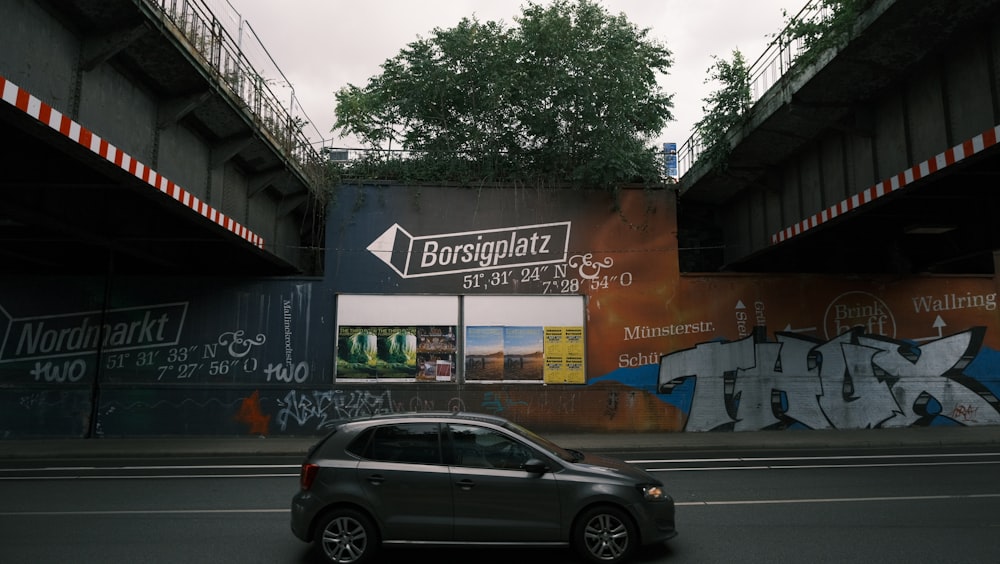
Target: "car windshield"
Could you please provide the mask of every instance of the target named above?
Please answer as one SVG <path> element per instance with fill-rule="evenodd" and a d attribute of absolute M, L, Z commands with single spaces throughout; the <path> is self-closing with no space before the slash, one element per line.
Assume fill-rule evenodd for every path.
<path fill-rule="evenodd" d="M 504 426 L 509 430 L 532 441 L 542 447 L 551 454 L 565 461 L 572 462 L 579 462 L 583 457 L 582 453 L 564 448 L 534 432 L 508 420 Z"/>

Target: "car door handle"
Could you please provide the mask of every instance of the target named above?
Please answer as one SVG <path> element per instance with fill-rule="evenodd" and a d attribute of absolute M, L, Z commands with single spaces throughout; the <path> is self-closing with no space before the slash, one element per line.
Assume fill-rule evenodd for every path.
<path fill-rule="evenodd" d="M 473 480 L 469 479 L 462 479 L 455 483 L 460 488 L 465 491 L 471 490 L 475 484 Z"/>
<path fill-rule="evenodd" d="M 368 476 L 368 482 L 373 485 L 378 486 L 386 479 L 382 475 L 374 474 Z"/>

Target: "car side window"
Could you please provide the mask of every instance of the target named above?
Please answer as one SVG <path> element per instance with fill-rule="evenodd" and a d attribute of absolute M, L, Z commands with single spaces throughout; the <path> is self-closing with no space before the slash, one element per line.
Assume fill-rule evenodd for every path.
<path fill-rule="evenodd" d="M 521 443 L 495 430 L 474 425 L 448 424 L 453 464 L 459 466 L 516 470 L 521 468 L 525 462 L 534 456 L 533 451 Z"/>
<path fill-rule="evenodd" d="M 351 440 L 350 444 L 344 449 L 349 453 L 358 457 L 367 458 L 369 457 L 368 452 L 370 445 L 372 436 L 374 432 L 374 428 L 368 428 L 359 433 L 358 436 Z"/>
<path fill-rule="evenodd" d="M 439 433 L 439 423 L 403 423 L 384 425 L 376 427 L 371 438 L 361 456 L 372 460 L 424 464 L 440 464 L 442 460 Z"/>

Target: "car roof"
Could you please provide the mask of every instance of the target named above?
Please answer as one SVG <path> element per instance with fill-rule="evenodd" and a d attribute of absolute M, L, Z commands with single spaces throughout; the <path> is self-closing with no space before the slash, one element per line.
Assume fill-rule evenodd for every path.
<path fill-rule="evenodd" d="M 433 411 L 421 411 L 419 412 L 399 412 L 367 415 L 342 421 L 341 423 L 376 422 L 400 420 L 404 419 L 408 420 L 431 419 L 452 419 L 466 421 L 474 421 L 488 423 L 498 425 L 504 425 L 508 423 L 507 419 L 496 415 L 473 412 Z"/>

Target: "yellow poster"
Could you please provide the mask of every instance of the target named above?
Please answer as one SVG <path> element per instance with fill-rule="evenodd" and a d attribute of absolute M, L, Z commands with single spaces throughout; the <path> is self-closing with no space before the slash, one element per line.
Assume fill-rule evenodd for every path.
<path fill-rule="evenodd" d="M 581 384 L 585 383 L 583 327 L 544 327 L 544 355 L 545 359 L 544 378 L 545 383 L 577 383 Z"/>
<path fill-rule="evenodd" d="M 563 327 L 544 327 L 544 381 L 547 383 L 565 383 L 563 370 L 565 353 L 565 340 Z"/>

